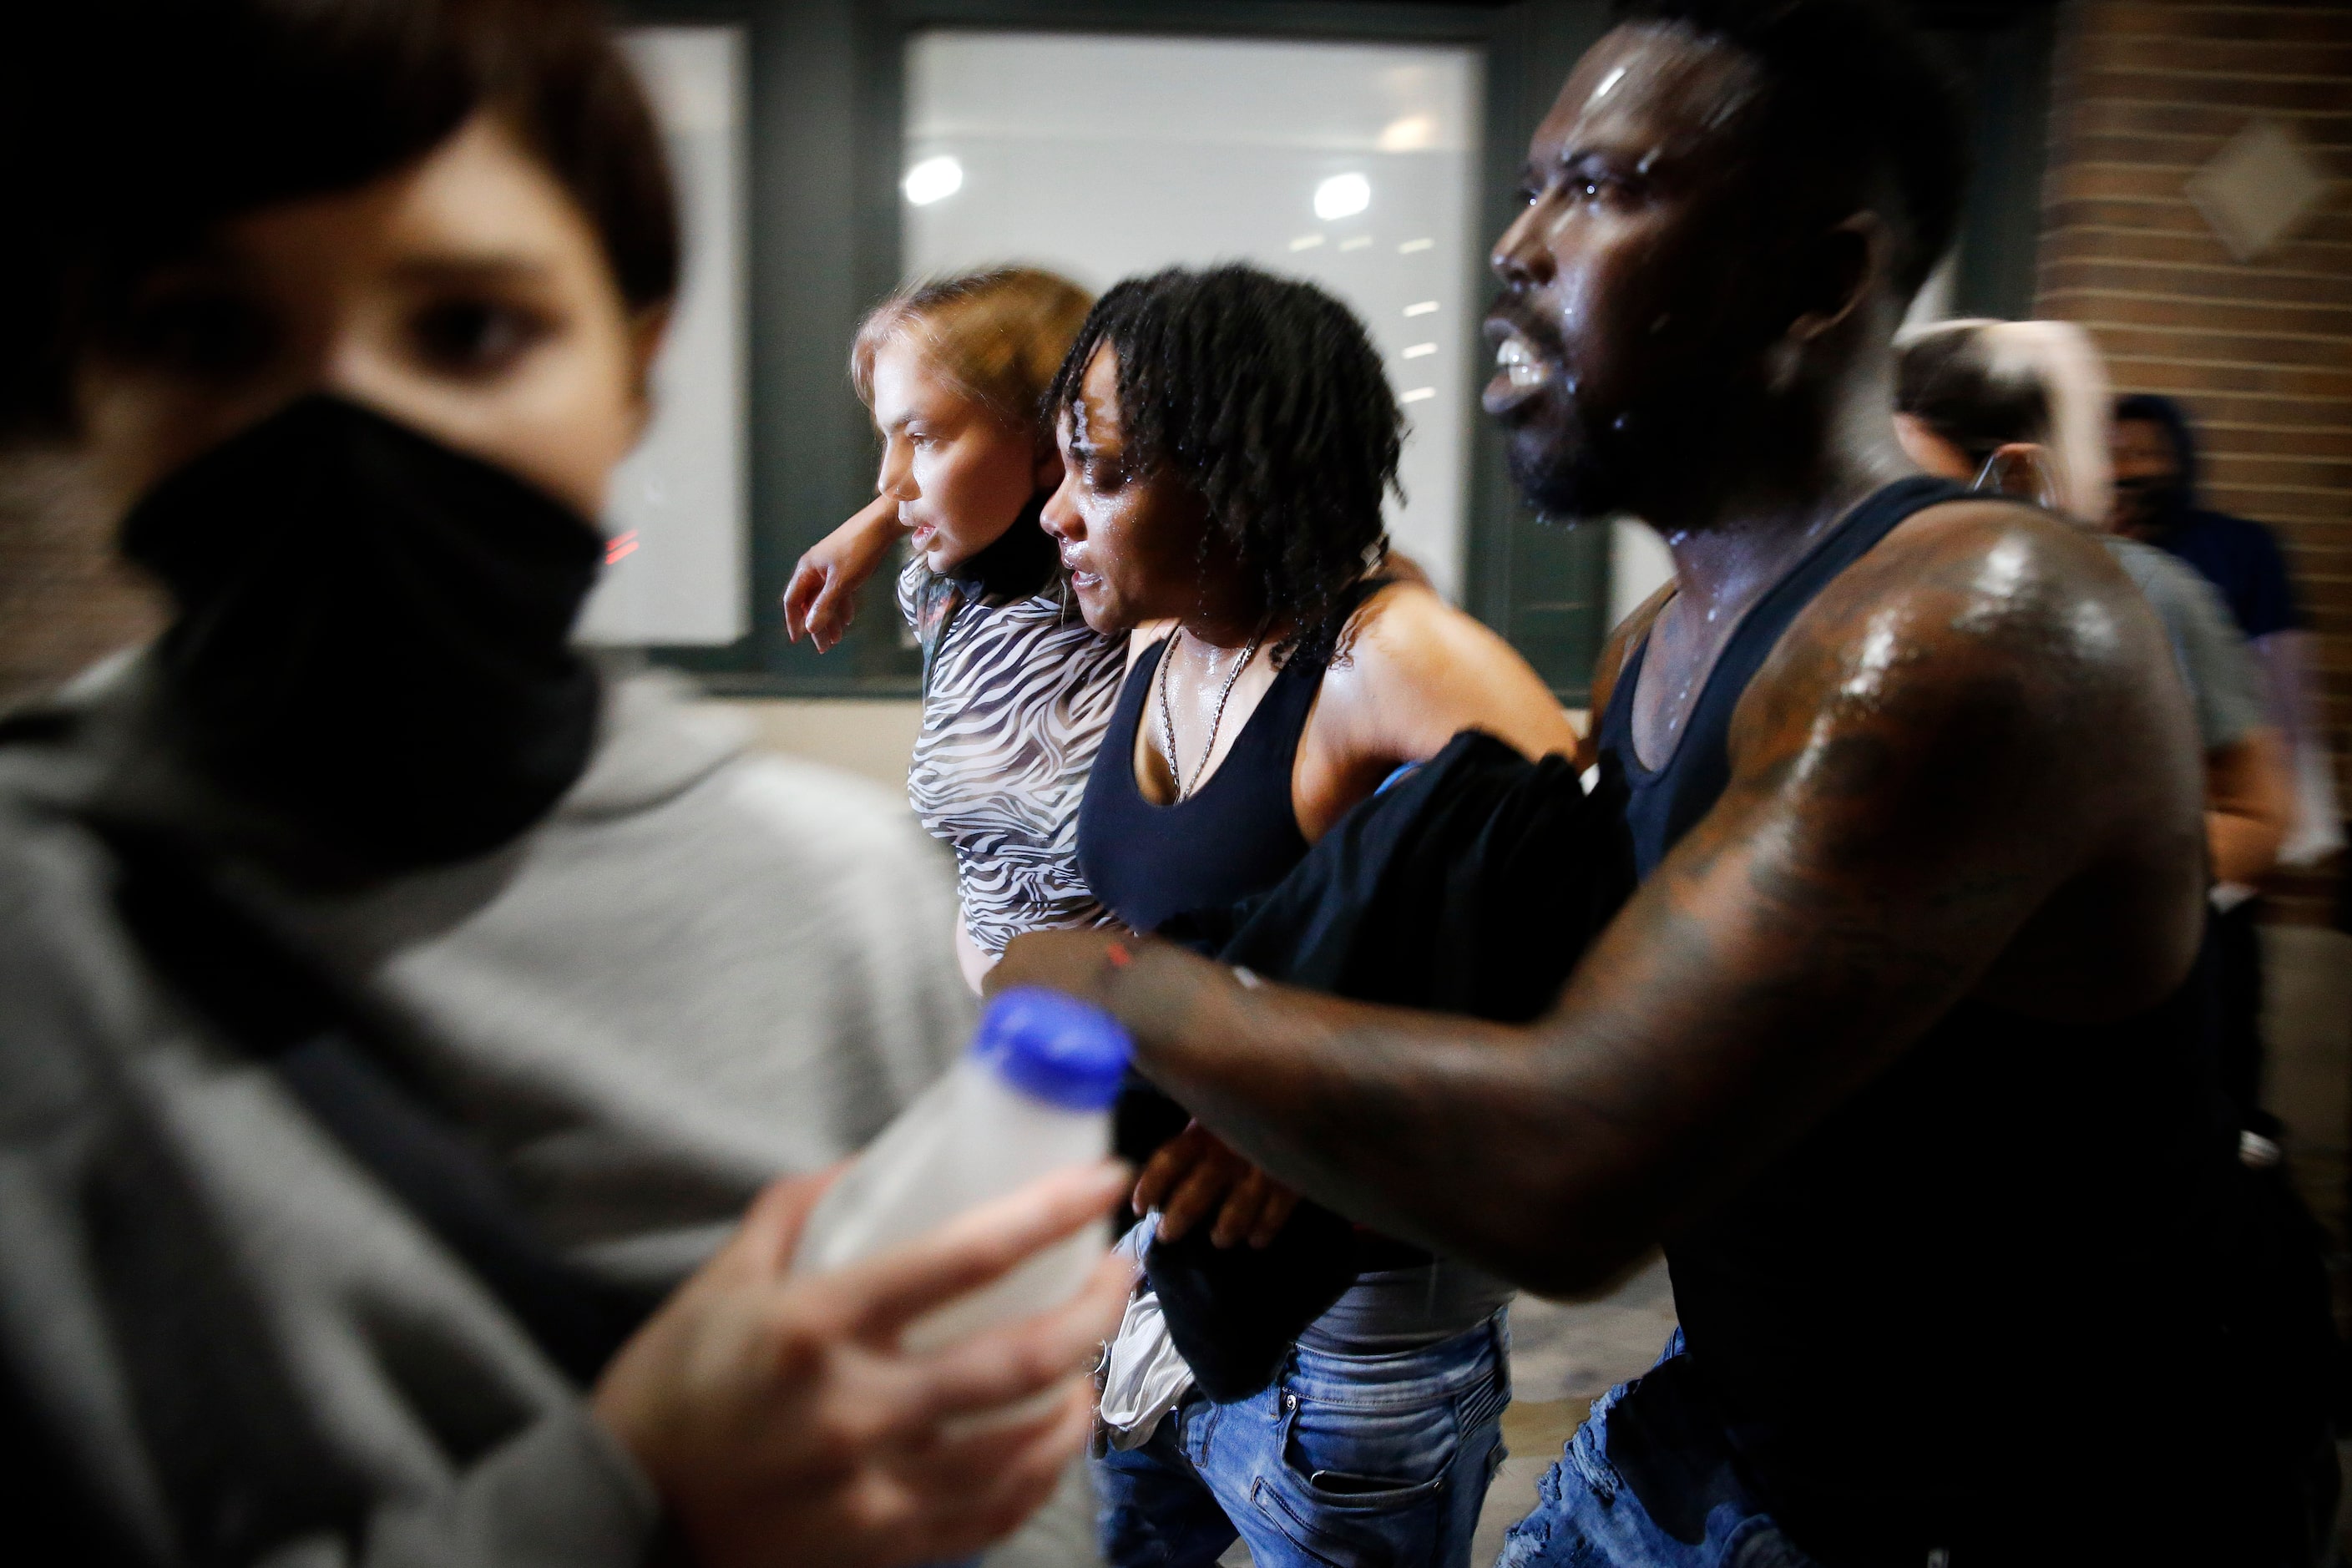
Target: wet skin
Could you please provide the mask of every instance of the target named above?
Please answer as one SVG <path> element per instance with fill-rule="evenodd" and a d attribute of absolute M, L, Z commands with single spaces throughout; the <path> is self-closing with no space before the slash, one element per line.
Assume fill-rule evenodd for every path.
<path fill-rule="evenodd" d="M 2113 1019 L 2156 1002 L 2188 973 L 2202 926 L 2199 752 L 2158 624 L 2096 542 L 2022 507 L 1969 500 L 1917 513 L 1813 601 L 1748 687 L 1731 726 L 1729 787 L 1595 942 L 1547 1017 L 1518 1029 L 1241 984 L 1226 971 L 1167 947 L 1059 932 L 1015 942 L 995 981 L 1055 984 L 1110 1005 L 1136 1033 L 1139 1064 L 1218 1133 L 1279 1178 L 1363 1221 L 1481 1263 L 1544 1294 L 1592 1290 L 1798 1139 L 1967 996 L 2050 1019 Z M 1662 762 L 1738 615 L 1856 500 L 1909 468 L 1893 440 L 1890 337 L 1902 303 L 1886 276 L 1892 230 L 1873 213 L 1759 162 L 1740 142 L 1749 83 L 1742 62 L 1666 29 L 1612 32 L 1580 66 L 1531 146 L 1531 206 L 1496 247 L 1500 326 L 1537 353 L 1536 384 L 1500 388 L 1517 468 L 1538 497 L 1604 496 L 1653 520 L 1675 552 L 1678 589 L 1646 605 L 1604 647 L 1593 701 L 1603 708 L 1627 647 L 1652 637 L 1636 699 L 1636 749 Z M 1637 344 L 1667 339 L 1657 363 L 1643 363 Z"/>
<path fill-rule="evenodd" d="M 1065 476 L 1043 511 L 1089 625 L 1108 634 L 1133 628 L 1129 662 L 1179 625 L 1129 761 L 1143 799 L 1163 806 L 1178 797 L 1177 772 L 1194 788 L 1212 779 L 1274 682 L 1276 665 L 1258 634 L 1276 639 L 1288 627 L 1271 617 L 1230 551 L 1211 548 L 1204 505 L 1166 466 L 1148 470 L 1129 455 L 1118 393 L 1118 359 L 1107 344 L 1091 359 L 1072 411 L 1057 424 Z M 1572 751 L 1576 738 L 1557 701 L 1519 656 L 1492 632 L 1419 584 L 1400 583 L 1377 594 L 1350 618 L 1344 652 L 1322 679 L 1295 752 L 1291 805 L 1303 837 L 1316 841 L 1398 766 L 1436 754 L 1459 730 L 1476 727 L 1532 756 Z M 1213 1214 L 1217 1244 L 1270 1244 L 1296 1198 L 1197 1125 L 1158 1150 L 1141 1173 L 1133 1199 L 1137 1212 L 1160 1209 L 1160 1234 L 1171 1241 Z M 1162 700 L 1177 744 L 1171 758 L 1154 714 Z"/>
<path fill-rule="evenodd" d="M 1059 423 L 1064 479 L 1043 510 L 1088 624 L 1106 634 L 1135 629 L 1130 662 L 1180 622 L 1187 634 L 1173 646 L 1166 685 L 1179 757 L 1188 784 L 1206 785 L 1276 679 L 1269 645 L 1289 628 L 1271 616 L 1231 551 L 1202 546 L 1209 522 L 1202 501 L 1171 471 L 1141 472 L 1128 453 L 1117 394 L 1117 359 L 1107 346 L 1090 363 L 1072 415 Z M 1329 668 L 1308 715 L 1293 765 L 1292 805 L 1302 836 L 1312 843 L 1400 765 L 1433 756 L 1462 728 L 1480 728 L 1532 757 L 1572 749 L 1575 737 L 1557 702 L 1521 657 L 1486 628 L 1419 585 L 1401 584 L 1374 595 L 1349 621 L 1343 657 Z M 1144 799 L 1162 805 L 1175 799 L 1174 767 L 1162 744 L 1156 694 L 1139 730 L 1132 766 Z M 1261 628 L 1265 635 L 1238 674 L 1234 668 Z"/>

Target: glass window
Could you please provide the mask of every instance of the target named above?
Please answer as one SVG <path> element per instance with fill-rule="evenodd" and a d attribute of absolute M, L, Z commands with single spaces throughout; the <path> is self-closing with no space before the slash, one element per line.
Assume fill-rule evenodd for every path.
<path fill-rule="evenodd" d="M 1470 407 L 1476 342 L 1481 59 L 1475 49 L 1442 47 L 943 30 L 918 34 L 908 42 L 902 260 L 910 276 L 1016 259 L 1051 267 L 1097 290 L 1129 274 L 1236 258 L 1318 282 L 1350 305 L 1366 321 L 1411 426 L 1402 468 L 1407 500 L 1390 509 L 1390 534 L 1457 601 L 1463 582 Z"/>
<path fill-rule="evenodd" d="M 721 26 L 665 26 L 629 28 L 624 40 L 661 127 L 677 184 L 685 245 L 682 286 L 653 381 L 655 416 L 642 444 L 614 474 L 607 510 L 608 565 L 583 616 L 582 637 L 604 644 L 728 645 L 747 633 L 746 352 L 743 113 L 744 29 Z"/>

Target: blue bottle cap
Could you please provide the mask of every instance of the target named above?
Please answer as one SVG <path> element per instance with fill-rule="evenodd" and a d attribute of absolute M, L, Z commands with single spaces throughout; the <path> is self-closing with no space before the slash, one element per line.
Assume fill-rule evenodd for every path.
<path fill-rule="evenodd" d="M 1131 1053 L 1131 1041 L 1120 1023 L 1104 1011 L 1055 991 L 1023 986 L 1000 994 L 986 1005 L 971 1046 L 971 1054 L 1013 1086 L 1039 1100 L 1073 1110 L 1098 1110 L 1115 1100 Z"/>

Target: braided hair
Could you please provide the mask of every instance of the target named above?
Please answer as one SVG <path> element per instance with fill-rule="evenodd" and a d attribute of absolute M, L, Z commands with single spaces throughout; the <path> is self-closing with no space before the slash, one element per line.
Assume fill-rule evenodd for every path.
<path fill-rule="evenodd" d="M 1056 420 L 1074 409 L 1095 351 L 1107 344 L 1116 356 L 1119 413 L 1128 452 L 1139 474 L 1170 473 L 1203 501 L 1210 523 L 1201 546 L 1204 562 L 1213 539 L 1230 549 L 1265 609 L 1286 619 L 1293 630 L 1275 647 L 1278 657 L 1328 660 L 1342 631 L 1341 596 L 1387 553 L 1381 510 L 1385 495 L 1397 493 L 1403 419 L 1367 330 L 1347 306 L 1313 285 L 1234 263 L 1200 271 L 1178 268 L 1119 283 L 1102 297 L 1084 322 L 1047 397 L 1047 409 Z"/>

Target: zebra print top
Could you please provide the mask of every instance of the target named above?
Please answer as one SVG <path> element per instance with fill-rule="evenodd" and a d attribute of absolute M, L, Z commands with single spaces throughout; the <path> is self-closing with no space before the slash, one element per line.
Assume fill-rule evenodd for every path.
<path fill-rule="evenodd" d="M 1096 635 L 1066 604 L 1058 575 L 1040 593 L 1004 601 L 928 572 L 919 559 L 910 562 L 898 582 L 899 607 L 925 646 L 922 724 L 908 772 L 909 800 L 925 827 L 954 850 L 965 924 L 978 948 L 993 956 L 1014 936 L 1033 930 L 1107 925 L 1113 919 L 1088 889 L 1076 866 L 1076 826 L 1087 780 L 1124 674 L 1126 640 Z"/>

